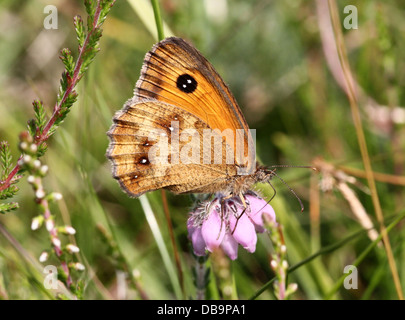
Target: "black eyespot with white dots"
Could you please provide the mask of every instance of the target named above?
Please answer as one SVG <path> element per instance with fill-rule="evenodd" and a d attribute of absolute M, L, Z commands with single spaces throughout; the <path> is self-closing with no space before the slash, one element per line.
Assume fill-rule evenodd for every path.
<path fill-rule="evenodd" d="M 141 157 L 139 161 L 139 164 L 146 165 L 150 164 L 149 163 L 149 160 L 145 157 Z"/>
<path fill-rule="evenodd" d="M 182 91 L 186 93 L 191 93 L 195 91 L 197 87 L 197 82 L 191 75 L 187 74 L 183 74 L 178 77 L 177 80 L 176 84 L 178 88 Z"/>

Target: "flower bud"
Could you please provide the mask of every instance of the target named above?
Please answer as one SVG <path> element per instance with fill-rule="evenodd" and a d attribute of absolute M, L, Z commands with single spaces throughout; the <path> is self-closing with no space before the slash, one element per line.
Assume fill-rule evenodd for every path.
<path fill-rule="evenodd" d="M 46 220 L 46 228 L 48 232 L 49 232 L 54 229 L 55 223 L 54 225 L 54 221 L 50 218 Z"/>
<path fill-rule="evenodd" d="M 139 280 L 141 276 L 140 270 L 138 269 L 133 269 L 132 273 L 134 278 Z"/>
<path fill-rule="evenodd" d="M 58 228 L 58 231 L 61 233 L 68 235 L 73 235 L 77 232 L 76 231 L 73 227 L 69 226 L 65 226 Z"/>
<path fill-rule="evenodd" d="M 32 218 L 31 229 L 35 231 L 36 230 L 40 228 L 41 227 L 44 220 L 43 216 L 37 216 L 37 217 Z"/>
<path fill-rule="evenodd" d="M 78 262 L 77 261 L 74 265 L 74 268 L 78 271 L 83 271 L 85 270 L 85 266 L 82 264 Z"/>
<path fill-rule="evenodd" d="M 45 176 L 46 175 L 48 171 L 48 167 L 47 165 L 43 165 L 39 170 L 39 172 L 41 176 Z"/>
<path fill-rule="evenodd" d="M 41 165 L 41 164 L 40 160 L 37 159 L 33 161 L 33 165 L 35 169 L 39 169 Z"/>
<path fill-rule="evenodd" d="M 59 238 L 53 237 L 52 240 L 51 240 L 54 246 L 60 248 L 61 244 L 61 242 Z"/>
<path fill-rule="evenodd" d="M 21 150 L 22 151 L 26 151 L 28 147 L 28 146 L 27 142 L 23 141 L 24 142 L 21 142 L 19 146 Z"/>
<path fill-rule="evenodd" d="M 66 249 L 70 254 L 77 253 L 81 250 L 76 246 L 72 244 L 68 244 L 66 247 Z"/>
<path fill-rule="evenodd" d="M 43 263 L 44 262 L 48 260 L 49 256 L 48 252 L 44 251 L 45 252 L 42 252 L 39 258 L 39 262 Z"/>
<path fill-rule="evenodd" d="M 45 191 L 42 189 L 38 189 L 35 194 L 36 198 L 41 199 L 43 199 L 45 195 Z"/>
<path fill-rule="evenodd" d="M 35 154 L 36 153 L 38 148 L 36 144 L 31 144 L 30 147 L 30 151 Z"/>
<path fill-rule="evenodd" d="M 298 288 L 298 287 L 297 283 L 292 283 L 290 284 L 289 284 L 288 288 L 291 292 L 291 293 L 295 292 Z"/>
<path fill-rule="evenodd" d="M 285 259 L 284 261 L 283 259 L 282 264 L 283 269 L 287 270 L 289 265 L 288 264 L 288 263 Z"/>
<path fill-rule="evenodd" d="M 29 175 L 27 178 L 27 182 L 31 184 L 33 184 L 35 181 L 35 177 L 33 175 Z"/>
<path fill-rule="evenodd" d="M 57 192 L 54 192 L 51 194 L 54 200 L 57 201 L 61 200 L 63 198 L 62 194 Z"/>

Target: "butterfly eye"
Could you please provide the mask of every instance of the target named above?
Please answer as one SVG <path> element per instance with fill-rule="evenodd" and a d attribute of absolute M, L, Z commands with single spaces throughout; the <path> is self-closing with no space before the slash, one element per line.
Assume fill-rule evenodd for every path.
<path fill-rule="evenodd" d="M 183 74 L 178 77 L 177 80 L 176 84 L 178 88 L 182 91 L 186 93 L 192 93 L 197 87 L 197 81 L 191 76 L 187 74 Z"/>

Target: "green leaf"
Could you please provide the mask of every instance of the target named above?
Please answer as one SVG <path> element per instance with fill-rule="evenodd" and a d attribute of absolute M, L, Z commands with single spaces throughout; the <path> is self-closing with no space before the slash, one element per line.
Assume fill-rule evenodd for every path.
<path fill-rule="evenodd" d="M 39 133 L 42 133 L 42 131 L 46 124 L 47 118 L 46 120 L 46 115 L 45 110 L 41 101 L 37 100 L 35 100 L 34 99 L 33 104 L 35 115 L 36 120 L 35 118 L 36 131 L 39 131 Z"/>
<path fill-rule="evenodd" d="M 77 36 L 77 39 L 79 43 L 79 47 L 81 48 L 83 47 L 86 36 L 84 28 L 83 21 L 80 15 L 78 15 L 74 17 L 74 23 Z"/>
<path fill-rule="evenodd" d="M 36 133 L 36 123 L 35 119 L 31 119 L 27 121 L 27 126 L 29 133 L 32 137 L 35 137 Z"/>
<path fill-rule="evenodd" d="M 61 54 L 60 58 L 62 61 L 66 69 L 66 70 L 70 77 L 74 77 L 73 76 L 75 64 L 73 57 L 70 50 L 66 48 L 65 48 L 61 50 Z M 78 37 L 79 42 L 80 44 L 80 41 Z"/>
<path fill-rule="evenodd" d="M 94 20 L 94 16 L 96 11 L 97 1 L 85 0 L 85 4 L 87 15 L 88 13 L 87 25 L 88 31 L 92 29 L 93 24 Z"/>
<path fill-rule="evenodd" d="M 78 95 L 76 92 L 77 91 L 73 91 L 69 93 L 65 99 L 61 104 L 61 106 L 58 117 L 56 119 L 48 134 L 48 136 L 52 135 L 57 126 L 59 126 L 63 121 L 69 112 L 72 105 L 76 102 Z"/>
<path fill-rule="evenodd" d="M 19 207 L 18 203 L 14 202 L 9 202 L 11 203 L 0 203 L 0 213 L 3 214 L 4 214 L 10 211 L 18 209 Z"/>
<path fill-rule="evenodd" d="M 11 186 L 7 188 L 6 189 L 1 191 L 0 194 L 0 200 L 3 200 L 11 198 L 15 196 L 15 194 L 20 190 L 15 186 Z"/>
<path fill-rule="evenodd" d="M 38 146 L 37 155 L 38 158 L 43 156 L 47 150 L 47 144 L 44 142 L 42 143 Z M 49 136 L 49 133 L 48 134 Z"/>
<path fill-rule="evenodd" d="M 0 143 L 0 157 L 2 172 L 1 176 L 1 180 L 5 180 L 9 174 L 12 163 L 12 158 L 9 147 L 8 142 L 4 141 L 3 141 L 1 142 Z"/>
<path fill-rule="evenodd" d="M 101 1 L 101 9 L 99 19 L 97 25 L 100 27 L 104 22 L 108 14 L 115 2 L 115 0 L 103 0 L 105 1 Z"/>

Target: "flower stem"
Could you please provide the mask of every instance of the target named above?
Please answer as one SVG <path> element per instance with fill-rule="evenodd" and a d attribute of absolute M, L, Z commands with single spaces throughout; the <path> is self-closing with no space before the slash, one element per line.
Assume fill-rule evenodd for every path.
<path fill-rule="evenodd" d="M 155 19 L 158 35 L 158 40 L 160 41 L 164 39 L 163 23 L 162 20 L 159 5 L 158 0 L 151 0 L 152 4 L 154 13 Z"/>
<path fill-rule="evenodd" d="M 12 182 L 13 179 L 18 172 L 20 168 L 19 164 L 18 166 L 18 160 L 17 163 L 13 169 L 9 174 L 6 179 L 7 180 L 1 181 L 0 182 L 0 191 L 2 191 L 8 188 Z M 22 157 L 22 154 L 19 159 L 19 161 Z"/>
<path fill-rule="evenodd" d="M 386 231 L 384 217 L 379 199 L 375 181 L 374 174 L 370 159 L 358 104 L 353 81 L 353 76 L 347 56 L 346 49 L 340 24 L 339 16 L 336 2 L 332 0 L 328 0 L 329 9 L 329 13 L 332 24 L 335 37 L 336 46 L 341 64 L 347 89 L 346 93 L 348 98 L 351 110 L 357 138 L 370 191 L 375 213 L 380 227 L 380 231 L 383 237 L 383 242 L 393 280 L 399 300 L 404 300 L 404 296 L 402 291 L 401 284 L 389 237 Z"/>
<path fill-rule="evenodd" d="M 72 93 L 79 80 L 81 79 L 80 73 L 83 62 L 83 55 L 89 48 L 89 40 L 95 31 L 99 26 L 99 20 L 102 7 L 101 7 L 100 0 L 98 0 L 93 22 L 92 29 L 88 31 L 83 45 L 79 47 L 79 54 L 74 69 L 73 76 L 69 82 L 68 86 L 64 92 L 62 98 L 59 102 L 55 104 L 52 115 L 46 124 L 40 135 L 34 137 L 34 144 L 38 147 L 44 142 L 48 140 L 50 136 L 49 132 L 55 123 L 61 115 L 60 111 L 62 106 L 66 101 L 70 93 Z M 0 181 L 0 192 L 8 188 L 12 182 L 14 176 L 18 173 L 21 168 L 18 161 L 17 162 L 13 169 L 8 176 L 4 181 Z M 22 157 L 22 154 L 19 159 L 19 161 Z"/>

